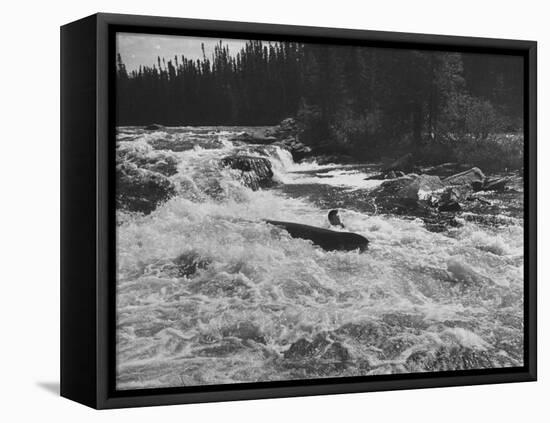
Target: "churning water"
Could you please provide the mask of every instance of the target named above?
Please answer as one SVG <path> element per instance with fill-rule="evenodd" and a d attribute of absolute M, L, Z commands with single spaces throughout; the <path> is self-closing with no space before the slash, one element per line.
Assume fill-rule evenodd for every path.
<path fill-rule="evenodd" d="M 382 182 L 364 179 L 374 173 L 371 166 L 296 164 L 288 152 L 275 146 L 244 145 L 228 140 L 244 128 L 171 128 L 153 132 L 134 127 L 118 128 L 117 147 L 141 157 L 173 157 L 178 167 L 170 179 L 177 188 L 177 194 L 148 215 L 117 211 L 117 389 L 129 389 L 199 385 L 518 366 L 523 366 L 523 246 L 522 183 L 517 184 L 515 194 L 488 194 L 484 212 L 471 211 L 458 216 L 459 224 L 439 232 L 430 232 L 420 218 L 378 214 L 368 192 Z M 338 206 L 347 230 L 361 234 L 371 240 L 368 252 L 327 252 L 266 223 L 262 219 L 285 220 L 328 228 L 327 211 Z M 277 185 L 269 189 L 253 191 L 241 184 L 240 172 L 219 166 L 220 158 L 239 152 L 270 159 Z"/>

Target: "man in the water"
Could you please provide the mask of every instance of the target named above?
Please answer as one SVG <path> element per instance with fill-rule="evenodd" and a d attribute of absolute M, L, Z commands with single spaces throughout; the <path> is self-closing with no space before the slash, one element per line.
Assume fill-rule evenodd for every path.
<path fill-rule="evenodd" d="M 354 233 L 333 230 L 292 222 L 265 220 L 266 223 L 279 227 L 288 232 L 291 237 L 309 240 L 314 244 L 322 248 L 327 251 L 351 251 L 359 249 L 362 253 L 368 249 L 369 240 L 361 235 Z M 334 226 L 339 226 L 345 228 L 339 217 L 337 209 L 329 211 L 328 217 L 330 224 Z"/>
<path fill-rule="evenodd" d="M 345 227 L 341 221 L 338 213 L 338 209 L 334 209 L 330 211 L 328 215 L 328 219 L 331 225 L 334 226 L 340 226 L 341 228 L 345 228 Z"/>

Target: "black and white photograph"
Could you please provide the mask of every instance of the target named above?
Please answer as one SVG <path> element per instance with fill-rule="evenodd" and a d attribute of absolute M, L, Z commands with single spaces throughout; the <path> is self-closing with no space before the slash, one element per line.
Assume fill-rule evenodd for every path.
<path fill-rule="evenodd" d="M 118 32 L 116 41 L 116 148 L 115 157 L 116 247 L 116 390 L 128 390 L 515 368 L 524 367 L 524 352 L 524 158 L 524 58 L 516 55 L 359 45 Z"/>

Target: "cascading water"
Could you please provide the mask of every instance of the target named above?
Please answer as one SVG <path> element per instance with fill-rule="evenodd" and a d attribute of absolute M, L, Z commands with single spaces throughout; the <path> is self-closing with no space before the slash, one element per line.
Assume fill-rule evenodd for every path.
<path fill-rule="evenodd" d="M 512 201 L 492 193 L 491 204 L 503 203 L 488 223 L 470 212 L 458 218 L 461 224 L 438 233 L 427 230 L 422 220 L 414 217 L 377 214 L 367 193 L 382 182 L 364 179 L 374 173 L 369 166 L 318 165 L 314 162 L 295 164 L 289 152 L 277 146 L 247 145 L 229 140 L 244 128 L 200 127 L 171 128 L 153 132 L 134 127 L 118 128 L 117 147 L 133 163 L 148 161 L 175 166 L 166 176 L 176 193 L 148 214 L 117 210 L 117 389 L 131 389 L 465 369 L 523 366 L 523 217 L 516 205 L 521 203 L 521 186 Z M 264 223 L 264 219 L 285 220 L 328 228 L 327 211 L 339 206 L 347 230 L 366 236 L 371 241 L 369 252 L 326 252 L 305 240 L 291 238 L 285 231 Z M 275 186 L 254 191 L 243 185 L 239 170 L 220 167 L 220 158 L 237 153 L 270 159 Z"/>

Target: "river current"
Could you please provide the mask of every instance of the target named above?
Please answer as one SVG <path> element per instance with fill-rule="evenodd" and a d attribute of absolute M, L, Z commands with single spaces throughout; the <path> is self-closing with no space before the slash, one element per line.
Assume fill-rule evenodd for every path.
<path fill-rule="evenodd" d="M 518 182 L 511 193 L 486 193 L 483 211 L 467 211 L 455 217 L 459 224 L 434 232 L 419 217 L 378 212 L 368 193 L 383 181 L 364 179 L 377 173 L 376 165 L 318 164 L 315 160 L 295 164 L 289 152 L 277 146 L 244 144 L 230 139 L 247 128 L 185 127 L 148 131 L 138 127 L 120 127 L 117 132 L 117 148 L 145 157 L 171 157 L 178 169 L 170 177 L 178 193 L 148 215 L 117 210 L 117 377 L 117 390 L 319 378 L 523 366 L 523 245 L 522 184 Z M 292 238 L 284 231 L 265 223 L 264 219 L 290 221 L 328 228 L 327 212 L 336 207 L 347 229 L 371 240 L 368 252 L 327 252 L 305 240 Z M 236 153 L 269 158 L 273 171 L 274 186 L 254 191 L 243 185 L 239 171 L 220 166 L 220 159 Z"/>

